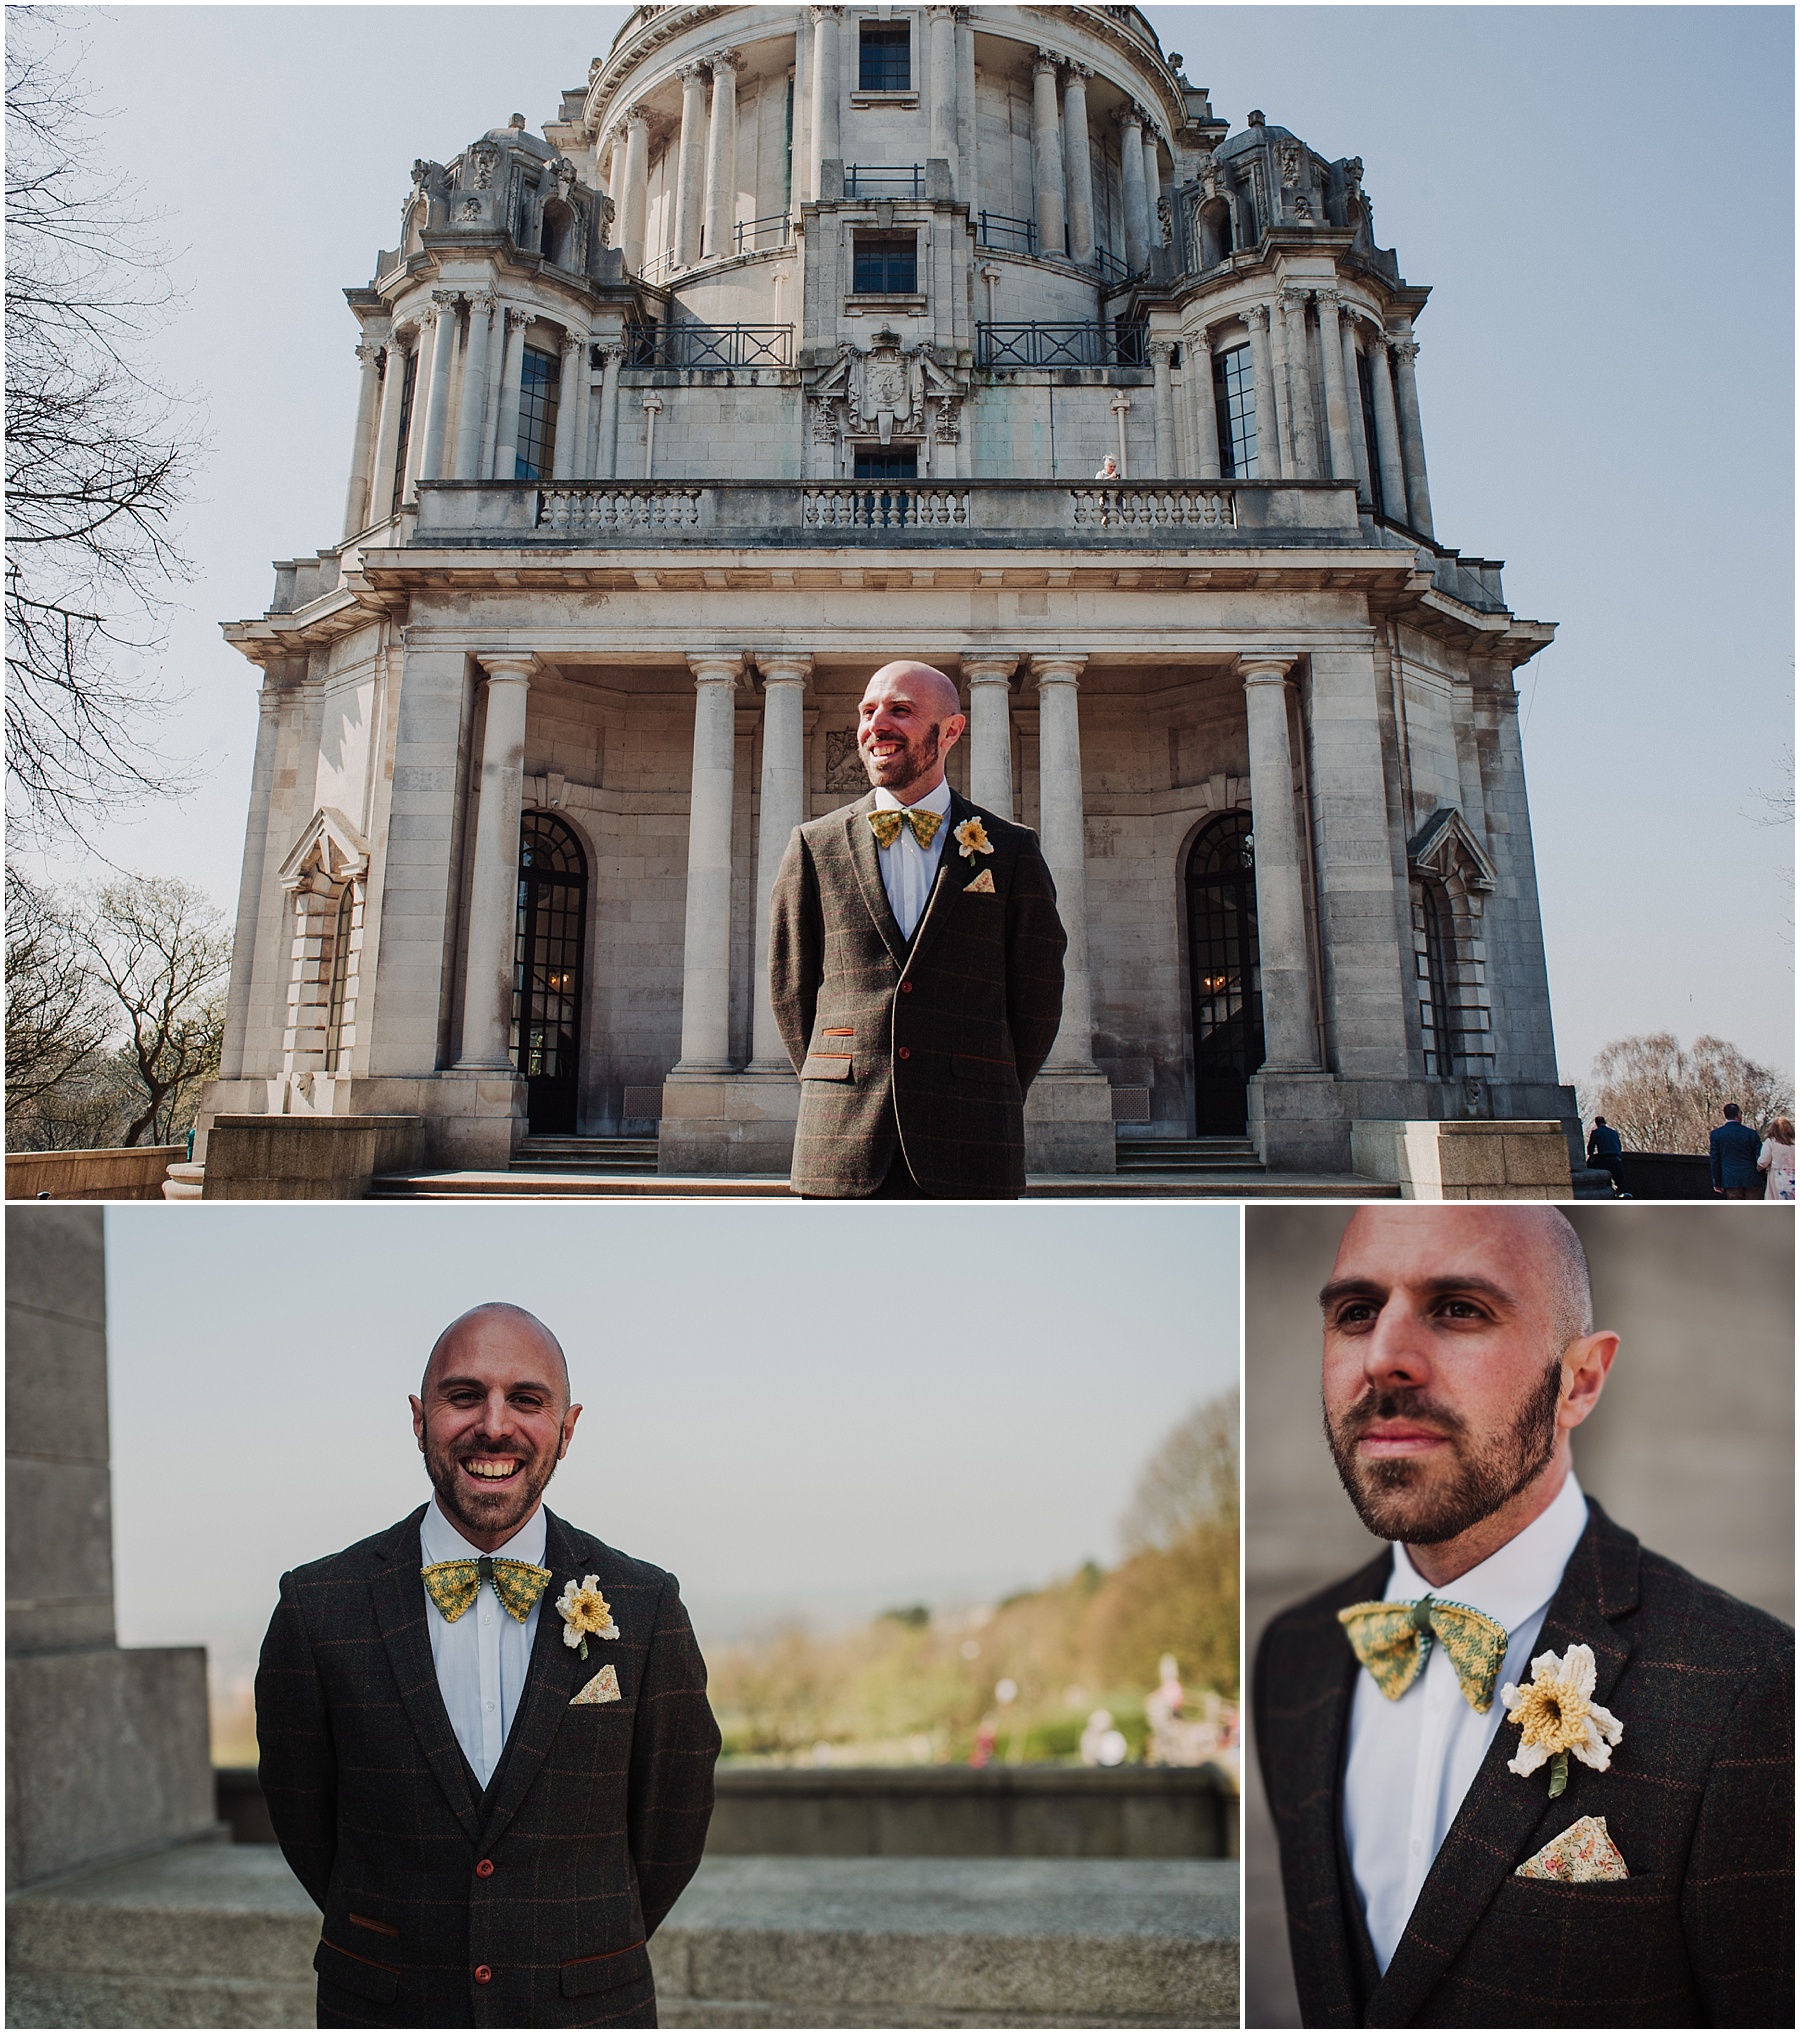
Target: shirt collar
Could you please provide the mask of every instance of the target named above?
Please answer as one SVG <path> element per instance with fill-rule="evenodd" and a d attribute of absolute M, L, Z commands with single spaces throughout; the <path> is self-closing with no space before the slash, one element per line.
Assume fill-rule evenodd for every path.
<path fill-rule="evenodd" d="M 1427 1593 L 1479 1610 L 1511 1630 L 1548 1605 L 1587 1523 L 1587 1504 L 1572 1470 L 1557 1496 L 1546 1510 L 1492 1555 L 1441 1590 L 1434 1590 L 1419 1576 L 1402 1544 L 1393 1545 L 1393 1568 L 1385 1600 L 1412 1601 Z"/>
<path fill-rule="evenodd" d="M 951 789 L 946 777 L 931 792 L 908 808 L 884 785 L 875 789 L 875 805 L 877 810 L 914 809 L 946 815 L 950 809 Z"/>
<path fill-rule="evenodd" d="M 469 1543 L 442 1511 L 434 1497 L 427 1507 L 420 1529 L 421 1549 L 426 1566 L 441 1561 L 479 1558 L 483 1551 Z M 547 1536 L 546 1516 L 541 1501 L 532 1515 L 504 1545 L 494 1550 L 494 1557 L 522 1561 L 542 1566 Z"/>

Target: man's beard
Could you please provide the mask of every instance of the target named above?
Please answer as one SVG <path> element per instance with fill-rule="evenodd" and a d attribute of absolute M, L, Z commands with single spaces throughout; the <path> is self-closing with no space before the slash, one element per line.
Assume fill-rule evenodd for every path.
<path fill-rule="evenodd" d="M 1464 1420 L 1434 1403 L 1420 1386 L 1378 1391 L 1371 1385 L 1336 1423 L 1325 1413 L 1326 1436 L 1343 1486 L 1366 1528 L 1380 1539 L 1430 1547 L 1452 1540 L 1487 1518 L 1534 1481 L 1550 1461 L 1556 1445 L 1562 1368 L 1559 1356 L 1521 1404 L 1510 1426 L 1482 1445 L 1474 1443 Z M 1416 1420 L 1448 1439 L 1455 1464 L 1447 1473 L 1421 1458 L 1389 1458 L 1366 1463 L 1356 1454 L 1356 1442 L 1372 1421 Z"/>
<path fill-rule="evenodd" d="M 512 1451 L 472 1442 L 463 1444 L 462 1454 L 517 1458 L 523 1464 L 517 1475 L 489 1491 L 469 1493 L 457 1475 L 457 1459 L 435 1440 L 427 1421 L 424 1454 L 427 1471 L 442 1509 L 452 1522 L 471 1537 L 504 1534 L 509 1537 L 530 1518 L 557 1466 L 554 1452 L 539 1471 L 526 1457 L 512 1456 Z"/>
<path fill-rule="evenodd" d="M 934 723 L 921 737 L 907 742 L 903 756 L 895 761 L 878 765 L 865 749 L 862 753 L 863 766 L 872 786 L 886 788 L 896 793 L 907 789 L 932 770 L 939 760 L 941 727 Z M 904 775 L 882 775 L 882 771 L 893 772 L 898 767 Z"/>

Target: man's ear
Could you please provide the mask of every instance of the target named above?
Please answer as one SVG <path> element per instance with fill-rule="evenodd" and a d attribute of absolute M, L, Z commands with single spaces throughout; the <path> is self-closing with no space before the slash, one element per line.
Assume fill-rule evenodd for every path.
<path fill-rule="evenodd" d="M 580 1404 L 571 1404 L 563 1419 L 557 1459 L 560 1461 L 567 1453 L 578 1418 L 583 1408 Z"/>
<path fill-rule="evenodd" d="M 1558 1410 L 1558 1426 L 1570 1430 L 1585 1421 L 1597 1403 L 1619 1345 L 1619 1335 L 1609 1332 L 1597 1332 L 1578 1338 L 1569 1344 L 1562 1357 L 1564 1387 Z"/>
<path fill-rule="evenodd" d="M 425 1451 L 425 1414 L 421 1399 L 417 1396 L 409 1395 L 409 1402 L 415 1439 L 421 1453 Z"/>

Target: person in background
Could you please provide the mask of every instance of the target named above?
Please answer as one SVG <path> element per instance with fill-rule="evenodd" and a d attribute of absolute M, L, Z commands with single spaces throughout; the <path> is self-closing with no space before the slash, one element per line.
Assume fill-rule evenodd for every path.
<path fill-rule="evenodd" d="M 1763 1198 L 1764 1182 L 1757 1167 L 1762 1143 L 1756 1133 L 1741 1121 L 1741 1109 L 1735 1104 L 1725 1104 L 1723 1111 L 1726 1120 L 1711 1132 L 1709 1143 L 1712 1188 L 1714 1193 L 1728 1199 L 1753 1200 Z"/>
<path fill-rule="evenodd" d="M 1596 1114 L 1587 1144 L 1587 1154 L 1590 1165 L 1608 1172 L 1615 1195 L 1622 1192 L 1622 1141 L 1617 1131 L 1610 1126 L 1604 1116 Z"/>
<path fill-rule="evenodd" d="M 1771 1125 L 1757 1160 L 1758 1169 L 1766 1175 L 1768 1200 L 1791 1202 L 1795 1200 L 1795 1159 L 1793 1122 L 1785 1117 L 1777 1117 Z"/>

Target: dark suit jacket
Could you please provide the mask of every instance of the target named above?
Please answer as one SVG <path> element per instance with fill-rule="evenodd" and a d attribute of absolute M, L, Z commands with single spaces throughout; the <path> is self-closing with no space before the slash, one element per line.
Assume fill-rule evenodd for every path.
<path fill-rule="evenodd" d="M 262 1785 L 282 1852 L 324 1915 L 316 1966 L 320 2023 L 401 2026 L 563 2026 L 655 2022 L 647 1941 L 694 1872 L 705 1841 L 720 1737 L 705 1696 L 705 1669 L 672 1575 L 623 1555 L 548 1513 L 545 1562 L 553 1572 L 539 1615 L 527 1681 L 501 1761 L 483 1795 L 455 1737 L 435 1676 L 421 1575 L 420 1509 L 398 1525 L 339 1554 L 285 1574 L 255 1680 Z M 589 1640 L 589 1659 L 565 1645 L 554 1603 L 567 1579 L 596 1574 L 621 1637 Z M 569 1699 L 608 1662 L 616 1668 L 620 1701 L 571 1707 Z"/>
<path fill-rule="evenodd" d="M 920 1187 L 936 1196 L 1015 1197 L 1025 1189 L 1023 1099 L 1053 1045 L 1060 1020 L 1066 936 L 1056 911 L 1054 886 L 1034 834 L 952 795 L 938 877 L 910 944 L 902 937 L 886 896 L 869 815 L 874 793 L 795 830 L 771 894 L 770 966 L 772 1008 L 802 1085 L 791 1185 L 797 1193 L 857 1198 L 877 1192 L 899 1147 Z M 980 817 L 994 853 L 965 859 L 950 834 L 969 817 Z M 993 895 L 968 892 L 983 870 L 992 872 Z"/>
<path fill-rule="evenodd" d="M 1709 1154 L 1712 1184 L 1716 1191 L 1748 1188 L 1760 1191 L 1764 1182 L 1756 1164 L 1762 1144 L 1756 1132 L 1743 1123 L 1727 1121 L 1710 1131 Z"/>
<path fill-rule="evenodd" d="M 1791 2026 L 1793 2022 L 1793 1630 L 1648 1552 L 1590 1501 L 1588 1524 L 1551 1603 L 1536 1652 L 1588 1644 L 1599 1670 L 1595 1696 L 1625 1727 L 1605 1773 L 1571 1760 L 1566 1793 L 1550 1801 L 1547 1768 L 1523 1780 L 1506 1770 L 1520 1738 L 1504 1721 L 1445 1839 L 1386 1974 L 1378 1973 L 1342 1837 L 1343 1776 L 1357 1663 L 1334 1613 L 1386 1589 L 1390 1555 L 1272 1621 L 1259 1647 L 1253 1690 L 1259 1759 L 1278 1834 L 1292 1955 L 1303 2020 L 1308 2026 Z M 1515 1878 L 1515 1868 L 1583 1815 L 1602 1816 L 1632 1875 L 1624 1881 L 1579 1885 Z"/>

